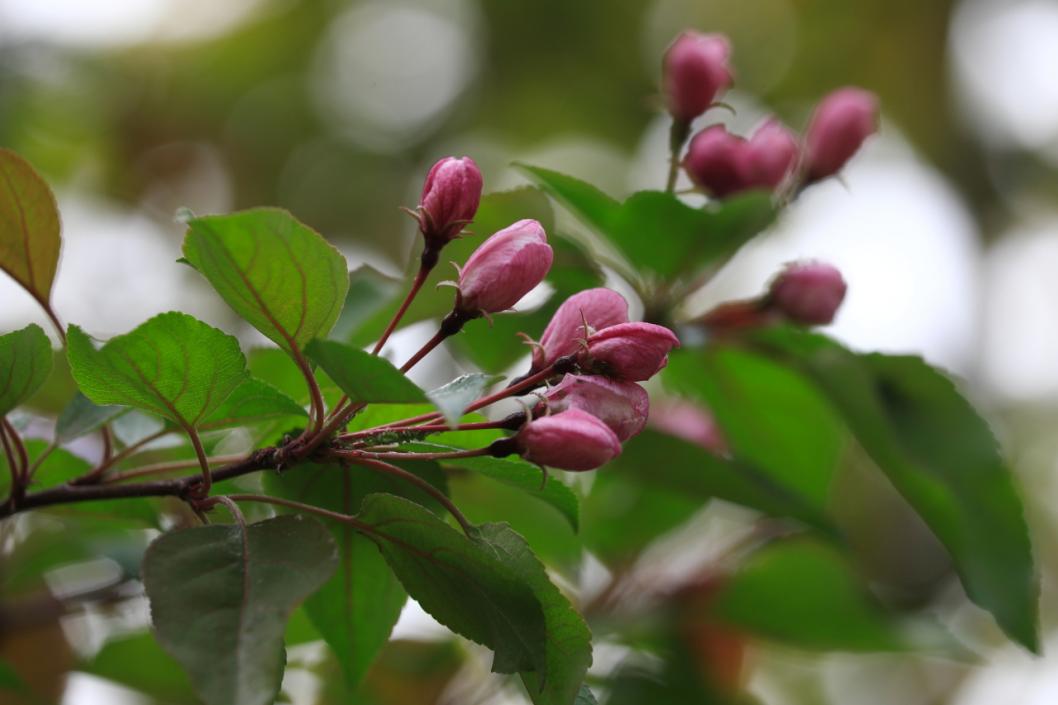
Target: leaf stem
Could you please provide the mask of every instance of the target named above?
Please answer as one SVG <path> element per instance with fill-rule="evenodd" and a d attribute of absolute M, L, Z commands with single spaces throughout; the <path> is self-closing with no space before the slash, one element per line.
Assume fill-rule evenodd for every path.
<path fill-rule="evenodd" d="M 312 514 L 343 523 L 348 524 L 365 533 L 372 535 L 377 533 L 372 526 L 357 519 L 353 516 L 332 511 L 304 503 L 266 495 L 256 494 L 231 494 L 218 496 L 214 499 L 226 499 L 236 502 L 243 501 L 265 503 L 285 507 Z"/>
<path fill-rule="evenodd" d="M 292 357 L 305 379 L 310 393 L 312 414 L 311 431 L 307 429 L 304 435 L 308 436 L 320 432 L 325 418 L 325 406 L 320 388 L 310 365 L 302 352 L 292 341 L 290 349 Z"/>
<path fill-rule="evenodd" d="M 0 424 L 0 443 L 2 443 L 4 453 L 11 477 L 11 484 L 6 502 L 6 504 L 13 507 L 17 497 L 20 484 L 21 476 L 15 452 L 11 443 L 8 438 L 7 431 L 8 424 L 6 418 L 0 417 L 3 421 Z"/>
<path fill-rule="evenodd" d="M 209 459 L 206 455 L 197 431 L 193 426 L 187 425 L 185 431 L 189 437 L 196 454 L 202 473 L 202 484 L 198 491 L 202 497 L 208 496 L 212 485 L 212 474 L 210 470 Z"/>
<path fill-rule="evenodd" d="M 391 458 L 396 460 L 407 459 L 426 460 L 430 454 L 367 454 L 372 457 L 361 454 L 354 456 L 344 456 L 352 463 L 394 476 L 414 485 L 428 494 L 435 499 L 457 520 L 464 532 L 469 535 L 473 529 L 472 525 L 453 502 L 442 492 L 434 486 L 419 476 L 389 463 L 383 462 L 381 458 L 389 459 L 394 455 L 405 457 Z"/>
<path fill-rule="evenodd" d="M 209 503 L 209 507 L 215 504 L 223 504 L 231 514 L 242 530 L 245 534 L 247 527 L 245 517 L 232 497 L 225 496 L 221 495 L 211 499 Z"/>
<path fill-rule="evenodd" d="M 18 432 L 6 417 L 0 417 L 0 422 L 6 432 L 7 439 L 10 443 L 17 460 L 18 465 L 19 481 L 12 484 L 12 491 L 22 491 L 27 480 L 27 476 L 29 465 L 28 455 L 25 447 Z"/>
<path fill-rule="evenodd" d="M 121 451 L 103 460 L 94 468 L 85 474 L 70 481 L 69 485 L 77 485 L 90 484 L 98 481 L 108 469 L 129 457 L 151 442 L 169 433 L 171 429 L 163 429 L 139 440 L 129 445 Z"/>
<path fill-rule="evenodd" d="M 165 462 L 146 465 L 123 472 L 110 475 L 103 480 L 104 484 L 116 483 L 131 479 L 153 475 L 164 474 L 168 472 L 199 466 L 199 459 L 190 460 L 184 460 Z M 244 460 L 247 456 L 243 453 L 238 455 L 216 456 L 208 458 L 210 465 L 234 463 Z"/>
<path fill-rule="evenodd" d="M 43 463 L 58 447 L 58 442 L 53 440 L 30 465 L 26 473 L 27 482 L 32 479 L 37 470 Z"/>

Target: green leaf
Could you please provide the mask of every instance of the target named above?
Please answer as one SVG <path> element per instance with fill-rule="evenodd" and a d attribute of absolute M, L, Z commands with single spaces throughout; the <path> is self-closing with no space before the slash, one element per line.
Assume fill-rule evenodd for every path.
<path fill-rule="evenodd" d="M 585 622 L 549 579 L 543 565 L 533 554 L 523 538 L 505 524 L 487 524 L 478 528 L 476 539 L 488 547 L 500 563 L 514 570 L 518 578 L 531 589 L 542 607 L 547 641 L 545 645 L 545 666 L 532 672 L 524 671 L 520 674 L 527 691 L 535 705 L 564 705 L 572 702 L 580 689 L 586 672 L 592 661 L 591 634 Z"/>
<path fill-rule="evenodd" d="M 435 619 L 455 632 L 494 651 L 493 672 L 508 673 L 528 670 L 547 671 L 546 632 L 543 610 L 537 597 L 516 568 L 505 564 L 480 542 L 472 540 L 417 504 L 390 495 L 374 494 L 364 500 L 359 519 L 375 527 L 372 533 L 381 552 L 408 592 Z"/>
<path fill-rule="evenodd" d="M 771 224 L 776 215 L 769 193 L 751 192 L 710 204 L 700 209 L 688 206 L 671 193 L 651 191 L 638 192 L 621 204 L 583 181 L 550 170 L 519 164 L 523 172 L 588 226 L 604 237 L 621 252 L 634 271 L 646 271 L 661 277 L 671 277 L 724 261 L 750 239 Z"/>
<path fill-rule="evenodd" d="M 400 280 L 389 277 L 366 265 L 362 265 L 349 273 L 349 287 L 341 314 L 329 337 L 344 342 L 352 342 L 357 333 L 376 316 L 385 311 L 391 313 L 390 306 L 401 293 L 402 284 Z"/>
<path fill-rule="evenodd" d="M 49 301 L 61 247 L 60 220 L 54 195 L 47 184 L 29 163 L 10 150 L 0 148 L 0 267 L 44 306 Z"/>
<path fill-rule="evenodd" d="M 568 486 L 553 478 L 544 483 L 542 472 L 537 466 L 519 459 L 483 456 L 477 457 L 442 460 L 443 465 L 464 468 L 525 492 L 548 504 L 560 512 L 574 530 L 578 529 L 578 501 L 576 496 Z M 409 450 L 428 452 L 443 452 L 460 450 L 460 447 L 430 443 L 416 443 L 408 446 Z"/>
<path fill-rule="evenodd" d="M 52 351 L 50 342 L 40 326 L 31 324 L 25 328 L 0 336 L 0 416 L 3 416 L 27 400 L 45 383 L 52 366 Z"/>
<path fill-rule="evenodd" d="M 712 613 L 724 621 L 762 636 L 809 649 L 863 651 L 896 650 L 909 647 L 909 641 L 898 625 L 869 594 L 859 578 L 835 549 L 802 538 L 773 544 L 755 553 L 739 571 L 721 583 L 721 589 L 710 603 Z"/>
<path fill-rule="evenodd" d="M 328 580 L 337 565 L 334 544 L 327 530 L 316 521 L 297 516 L 283 516 L 242 527 L 237 525 L 212 525 L 176 531 L 163 535 L 152 544 L 144 559 L 143 580 L 151 605 L 152 619 L 159 642 L 185 668 L 197 693 L 209 705 L 270 705 L 279 691 L 285 660 L 283 642 L 285 623 L 296 606 Z"/>
<path fill-rule="evenodd" d="M 830 399 L 867 452 L 950 551 L 969 598 L 993 614 L 1000 626 L 1012 637 L 1033 651 L 1038 648 L 1037 620 L 1039 585 L 1023 508 L 1012 476 L 1000 454 L 993 433 L 948 377 L 918 358 L 853 354 L 827 337 L 780 328 L 758 336 L 758 343 L 804 371 Z"/>
<path fill-rule="evenodd" d="M 827 401 L 801 375 L 761 355 L 729 347 L 713 347 L 704 351 L 681 351 L 671 356 L 663 378 L 670 387 L 700 400 L 713 412 L 737 460 L 756 466 L 778 485 L 797 495 L 807 505 L 822 508 L 829 501 L 832 484 L 845 444 L 845 432 Z"/>
<path fill-rule="evenodd" d="M 596 698 L 590 688 L 586 685 L 582 685 L 577 695 L 573 705 L 598 705 Z"/>
<path fill-rule="evenodd" d="M 427 392 L 426 396 L 437 408 L 442 414 L 450 427 L 457 426 L 467 407 L 473 402 L 483 395 L 488 388 L 505 377 L 501 375 L 491 375 L 479 373 L 470 373 L 461 376 L 434 390 Z"/>
<path fill-rule="evenodd" d="M 170 312 L 155 316 L 129 333 L 113 338 L 97 350 L 90 339 L 79 327 L 71 325 L 68 332 L 68 357 L 73 375 L 83 393 L 97 405 L 122 404 L 158 414 L 186 428 L 196 427 L 223 403 L 246 377 L 245 360 L 236 339 L 186 314 Z"/>
<path fill-rule="evenodd" d="M 425 393 L 387 360 L 346 344 L 335 341 L 314 340 L 305 349 L 310 359 L 321 367 L 353 402 L 408 403 L 423 402 L 426 398 Z"/>
<path fill-rule="evenodd" d="M 279 209 L 261 208 L 225 215 L 196 218 L 190 221 L 183 249 L 184 257 L 202 274 L 237 313 L 285 350 L 301 349 L 314 338 L 325 337 L 338 319 L 349 285 L 349 278 L 344 257 L 316 232 L 298 221 L 289 213 Z"/>
<path fill-rule="evenodd" d="M 186 675 L 172 657 L 162 650 L 155 639 L 148 632 L 109 640 L 101 650 L 89 661 L 79 666 L 78 671 L 104 678 L 149 696 L 160 705 L 195 705 L 199 702 Z"/>
<path fill-rule="evenodd" d="M 247 377 L 201 424 L 202 429 L 210 430 L 234 426 L 247 425 L 255 423 L 288 419 L 295 422 L 308 416 L 304 408 L 288 396 L 271 385 L 253 377 Z"/>
<path fill-rule="evenodd" d="M 115 417 L 127 411 L 126 407 L 113 405 L 101 406 L 94 404 L 86 397 L 82 393 L 78 392 L 58 417 L 56 424 L 55 435 L 57 441 L 61 444 L 66 444 L 99 428 Z"/>
<path fill-rule="evenodd" d="M 337 570 L 328 582 L 305 602 L 304 608 L 313 624 L 334 651 L 349 687 L 355 688 L 387 640 L 406 601 L 406 593 L 372 541 L 345 524 L 334 521 L 324 521 L 336 538 L 340 562 Z M 266 474 L 264 481 L 267 493 L 349 515 L 358 513 L 365 496 L 374 493 L 397 494 L 427 506 L 436 507 L 437 502 L 417 488 L 396 478 L 359 467 L 345 468 L 335 465 L 304 464 L 281 474 Z M 443 491 L 446 489 L 444 475 L 437 464 L 416 462 L 403 465 Z"/>

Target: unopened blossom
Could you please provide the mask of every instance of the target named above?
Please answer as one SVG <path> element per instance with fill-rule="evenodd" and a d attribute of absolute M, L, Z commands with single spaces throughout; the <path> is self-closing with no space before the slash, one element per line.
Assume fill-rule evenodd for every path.
<path fill-rule="evenodd" d="M 779 186 L 795 166 L 800 150 L 796 136 L 778 120 L 772 118 L 763 123 L 750 137 L 744 146 L 746 167 L 749 185 L 760 188 L 774 189 Z"/>
<path fill-rule="evenodd" d="M 649 419 L 649 425 L 658 430 L 697 445 L 717 455 L 727 455 L 728 447 L 712 414 L 703 408 L 690 402 L 681 400 L 671 400 L 654 406 Z"/>
<path fill-rule="evenodd" d="M 628 321 L 628 303 L 618 292 L 600 287 L 585 290 L 571 296 L 559 306 L 544 331 L 538 344 L 533 349 L 533 371 L 539 371 L 559 358 L 576 352 L 589 335 L 610 326 Z"/>
<path fill-rule="evenodd" d="M 589 413 L 575 408 L 571 408 L 563 412 L 538 418 L 526 424 L 515 437 L 515 443 L 523 457 L 538 464 L 571 471 L 584 471 L 596 469 L 621 454 L 621 444 L 616 434 L 603 422 Z"/>
<path fill-rule="evenodd" d="M 820 262 L 803 262 L 788 265 L 773 281 L 768 296 L 769 307 L 794 322 L 806 325 L 825 325 L 831 323 L 846 294 L 847 286 L 839 270 L 828 264 Z"/>
<path fill-rule="evenodd" d="M 527 293 L 541 282 L 549 271 L 553 258 L 543 227 L 535 220 L 526 219 L 517 222 L 491 236 L 471 255 L 459 273 L 457 309 L 469 313 L 497 313 L 511 308 Z"/>
<path fill-rule="evenodd" d="M 692 139 L 683 162 L 684 168 L 691 180 L 698 186 L 714 197 L 722 198 L 748 188 L 753 181 L 745 139 L 728 132 L 723 125 L 713 125 L 699 132 Z"/>
<path fill-rule="evenodd" d="M 650 406 L 647 392 L 637 383 L 609 379 L 603 376 L 566 374 L 560 383 L 549 389 L 544 396 L 547 409 L 553 413 L 573 408 L 588 412 L 606 424 L 622 442 L 639 433 L 646 424 Z"/>
<path fill-rule="evenodd" d="M 669 350 L 680 345 L 678 339 L 672 331 L 662 326 L 643 322 L 634 322 L 615 325 L 598 332 L 588 338 L 586 348 L 580 354 L 581 365 L 588 371 L 627 381 L 641 381 L 649 379 L 667 364 Z"/>
<path fill-rule="evenodd" d="M 428 250 L 437 251 L 458 235 L 465 225 L 473 219 L 479 206 L 483 185 L 482 175 L 476 163 L 469 157 L 446 157 L 435 163 L 426 177 L 419 205 L 420 229 L 427 242 Z"/>
<path fill-rule="evenodd" d="M 730 45 L 728 38 L 718 34 L 705 34 L 686 30 L 676 38 L 666 51 L 663 61 L 663 89 L 668 109 L 676 121 L 688 123 L 706 111 L 718 95 L 731 84 L 732 77 L 729 65 Z"/>
<path fill-rule="evenodd" d="M 857 151 L 868 137 L 876 132 L 878 127 L 878 102 L 875 95 L 865 90 L 853 87 L 846 87 L 830 93 L 818 105 L 810 122 L 806 135 L 807 176 L 811 182 L 836 174 Z"/>

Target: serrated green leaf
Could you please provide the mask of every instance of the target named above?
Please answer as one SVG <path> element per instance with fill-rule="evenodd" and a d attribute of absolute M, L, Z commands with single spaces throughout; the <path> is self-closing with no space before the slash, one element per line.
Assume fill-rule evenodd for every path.
<path fill-rule="evenodd" d="M 247 377 L 201 424 L 201 429 L 210 430 L 269 421 L 288 419 L 295 422 L 308 416 L 305 409 L 291 398 L 268 383 L 253 377 Z"/>
<path fill-rule="evenodd" d="M 285 350 L 301 349 L 314 338 L 326 336 L 338 319 L 349 285 L 347 266 L 344 257 L 320 235 L 285 211 L 271 208 L 259 208 L 226 215 L 196 218 L 190 221 L 183 248 L 184 256 L 211 284 L 225 301 L 241 316 Z"/>
<path fill-rule="evenodd" d="M 760 333 L 755 342 L 805 372 L 831 400 L 868 454 L 931 528 L 951 554 L 970 600 L 992 613 L 1001 627 L 1012 637 L 1034 651 L 1038 646 L 1037 622 L 1039 586 L 1023 506 L 991 430 L 945 375 L 916 357 L 853 354 L 825 336 L 788 329 L 777 329 Z"/>
<path fill-rule="evenodd" d="M 0 336 L 0 416 L 3 416 L 27 400 L 45 383 L 52 366 L 52 351 L 50 342 L 40 326 L 31 324 L 22 329 Z"/>
<path fill-rule="evenodd" d="M 639 191 L 621 204 L 588 184 L 574 178 L 554 171 L 526 165 L 518 165 L 523 172 L 588 226 L 608 240 L 625 258 L 632 271 L 645 271 L 663 277 L 671 277 L 722 262 L 746 242 L 767 227 L 774 220 L 775 210 L 769 194 L 752 192 L 709 204 L 703 208 L 691 208 L 670 192 Z"/>
<path fill-rule="evenodd" d="M 578 517 L 579 513 L 577 497 L 569 487 L 558 480 L 551 479 L 544 483 L 542 472 L 537 466 L 517 458 L 496 458 L 487 456 L 442 460 L 442 465 L 464 468 L 520 490 L 548 504 L 561 513 L 576 532 L 579 525 Z M 410 450 L 429 452 L 444 452 L 460 450 L 462 447 L 431 443 L 416 443 L 408 446 Z"/>
<path fill-rule="evenodd" d="M 544 567 L 532 552 L 524 539 L 505 524 L 489 524 L 478 527 L 476 539 L 486 545 L 502 564 L 514 570 L 519 579 L 529 586 L 542 606 L 547 640 L 545 646 L 545 669 L 519 673 L 530 697 L 535 705 L 564 705 L 573 701 L 580 690 L 586 672 L 592 661 L 591 634 L 583 619 L 549 579 Z"/>
<path fill-rule="evenodd" d="M 803 538 L 773 544 L 755 553 L 740 570 L 722 583 L 719 592 L 710 603 L 710 611 L 724 621 L 759 635 L 804 648 L 828 650 L 884 651 L 908 648 L 910 643 L 897 622 L 867 592 L 866 587 L 839 553 L 830 547 Z"/>
<path fill-rule="evenodd" d="M 57 441 L 61 444 L 65 444 L 98 429 L 109 421 L 126 411 L 126 407 L 113 405 L 101 406 L 95 404 L 82 394 L 78 392 L 58 417 L 56 424 L 55 435 Z"/>
<path fill-rule="evenodd" d="M 304 607 L 312 623 L 334 651 L 349 687 L 355 688 L 387 640 L 407 598 L 405 591 L 370 539 L 352 530 L 348 524 L 324 520 L 334 535 L 338 547 L 339 565 L 335 573 L 322 588 L 306 600 Z M 437 502 L 417 488 L 396 478 L 359 467 L 344 468 L 336 465 L 304 464 L 281 474 L 267 474 L 264 479 L 265 488 L 271 494 L 349 515 L 357 513 L 365 497 L 373 492 L 401 495 L 426 506 L 437 507 Z M 436 464 L 416 462 L 403 466 L 445 492 L 445 476 Z"/>
<path fill-rule="evenodd" d="M 532 590 L 514 568 L 506 565 L 477 541 L 473 541 L 419 505 L 394 496 L 375 494 L 364 499 L 359 519 L 375 527 L 373 534 L 380 551 L 407 591 L 434 618 L 460 635 L 494 650 L 493 672 L 510 673 L 528 670 L 547 672 L 546 630 L 542 606 Z"/>
<path fill-rule="evenodd" d="M 444 417 L 447 424 L 451 427 L 457 426 L 467 407 L 484 394 L 485 390 L 503 378 L 503 375 L 493 375 L 478 373 L 471 373 L 460 376 L 440 387 L 426 393 L 426 397 L 434 404 Z"/>
<path fill-rule="evenodd" d="M 426 400 L 424 392 L 395 367 L 389 361 L 338 341 L 314 340 L 305 349 L 310 359 L 321 367 L 353 402 L 406 403 L 417 403 Z"/>
<path fill-rule="evenodd" d="M 28 162 L 10 150 L 0 148 L 0 267 L 42 304 L 48 305 L 61 247 L 60 220 L 54 195 L 47 184 Z"/>
<path fill-rule="evenodd" d="M 285 623 L 296 606 L 328 580 L 338 564 L 334 544 L 328 531 L 318 522 L 298 516 L 283 516 L 242 527 L 236 525 L 212 525 L 176 531 L 163 535 L 152 544 L 144 559 L 143 580 L 151 605 L 152 619 L 159 642 L 185 668 L 197 693 L 209 705 L 271 705 L 279 691 L 285 660 L 283 642 Z"/>
<path fill-rule="evenodd" d="M 67 350 L 72 373 L 82 392 L 92 401 L 99 405 L 118 404 L 135 407 L 164 417 L 184 428 L 196 427 L 215 410 L 246 378 L 245 361 L 236 339 L 186 314 L 171 312 L 155 316 L 129 333 L 113 338 L 97 350 L 88 336 L 78 326 L 69 326 Z"/>

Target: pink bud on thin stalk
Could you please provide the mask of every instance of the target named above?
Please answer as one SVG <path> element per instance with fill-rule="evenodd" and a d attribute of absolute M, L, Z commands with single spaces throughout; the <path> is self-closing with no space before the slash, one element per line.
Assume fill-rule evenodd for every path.
<path fill-rule="evenodd" d="M 831 323 L 846 294 L 847 286 L 839 270 L 829 264 L 818 262 L 791 263 L 773 281 L 768 296 L 769 308 L 783 315 L 791 321 L 804 325 L 825 325 Z"/>
<path fill-rule="evenodd" d="M 515 442 L 523 457 L 538 464 L 571 471 L 583 471 L 594 470 L 621 454 L 620 440 L 608 426 L 590 413 L 573 407 L 560 413 L 535 419 L 524 426 L 515 437 Z"/>
<path fill-rule="evenodd" d="M 598 332 L 588 338 L 586 349 L 579 355 L 579 361 L 583 369 L 620 380 L 631 381 L 641 381 L 649 379 L 667 364 L 669 350 L 679 346 L 679 340 L 671 330 L 662 326 L 643 322 L 636 322 L 615 325 Z"/>
<path fill-rule="evenodd" d="M 728 132 L 723 125 L 714 125 L 699 132 L 693 137 L 683 161 L 684 168 L 693 182 L 714 197 L 722 198 L 746 189 L 751 186 L 751 172 L 745 140 Z"/>
<path fill-rule="evenodd" d="M 755 131 L 744 146 L 748 180 L 752 186 L 774 190 L 781 184 L 796 164 L 800 149 L 797 138 L 794 134 L 775 118 L 770 118 Z"/>
<path fill-rule="evenodd" d="M 420 200 L 420 228 L 430 248 L 438 250 L 458 235 L 465 225 L 473 219 L 479 206 L 483 184 L 482 174 L 474 161 L 469 157 L 446 157 L 435 163 L 427 175 Z"/>
<path fill-rule="evenodd" d="M 639 433 L 645 426 L 649 412 L 649 396 L 641 386 L 633 382 L 618 381 L 595 375 L 585 376 L 566 374 L 560 383 L 549 389 L 544 396 L 547 408 L 552 414 L 574 408 L 590 413 L 608 426 L 622 442 Z"/>
<path fill-rule="evenodd" d="M 806 134 L 807 172 L 809 181 L 816 181 L 836 174 L 859 149 L 865 140 L 878 130 L 878 101 L 874 94 L 858 88 L 846 87 L 835 91 L 826 96 L 817 107 L 811 120 Z"/>
<path fill-rule="evenodd" d="M 685 31 L 678 36 L 666 51 L 663 61 L 663 87 L 668 109 L 677 122 L 688 123 L 706 111 L 718 95 L 731 84 L 732 77 L 729 65 L 730 41 L 723 35 Z"/>
<path fill-rule="evenodd" d="M 467 314 L 490 314 L 508 310 L 544 279 L 552 264 L 553 252 L 547 242 L 546 233 L 538 221 L 528 219 L 517 222 L 493 235 L 474 251 L 460 271 L 456 309 Z"/>
<path fill-rule="evenodd" d="M 607 327 L 628 321 L 628 303 L 620 294 L 610 289 L 600 287 L 582 291 L 570 297 L 556 310 L 542 335 L 538 346 L 534 346 L 532 372 L 541 370 L 559 358 L 576 352 L 582 342 L 591 334 Z"/>

